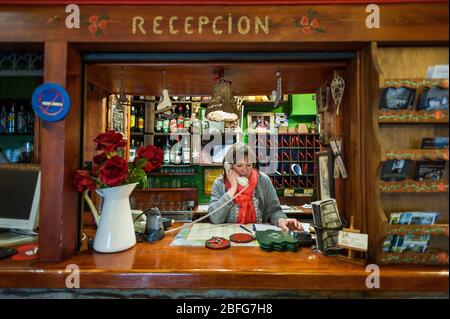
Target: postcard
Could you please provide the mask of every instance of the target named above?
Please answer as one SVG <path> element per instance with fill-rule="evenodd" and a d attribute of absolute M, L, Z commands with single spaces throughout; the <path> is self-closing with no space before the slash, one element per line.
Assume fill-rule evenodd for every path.
<path fill-rule="evenodd" d="M 380 103 L 380 109 L 385 110 L 393 110 L 408 109 L 412 109 L 413 107 L 416 91 L 415 89 L 403 87 L 395 88 L 392 87 L 384 89 L 382 97 Z"/>
<path fill-rule="evenodd" d="M 435 223 L 439 216 L 439 212 L 402 212 L 401 215 L 400 219 L 399 224 L 406 225 L 430 225 L 435 224 Z"/>
<path fill-rule="evenodd" d="M 424 149 L 440 149 L 449 148 L 449 137 L 435 137 L 431 138 L 423 138 L 422 141 L 421 148 Z"/>
<path fill-rule="evenodd" d="M 405 180 L 409 176 L 409 172 L 412 166 L 413 162 L 410 160 L 389 160 L 384 162 L 380 178 L 384 181 L 400 181 Z"/>
<path fill-rule="evenodd" d="M 438 180 L 442 178 L 446 165 L 446 160 L 440 161 L 420 161 L 416 162 L 416 165 L 413 179 L 419 181 L 434 180 Z"/>
<path fill-rule="evenodd" d="M 389 224 L 399 224 L 402 213 L 391 213 L 390 215 L 390 219 Z"/>

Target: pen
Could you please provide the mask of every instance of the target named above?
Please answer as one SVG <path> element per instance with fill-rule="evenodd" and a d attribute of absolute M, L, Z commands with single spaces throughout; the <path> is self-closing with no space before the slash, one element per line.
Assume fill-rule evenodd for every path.
<path fill-rule="evenodd" d="M 246 231 L 253 235 L 253 232 L 242 225 L 240 225 L 240 229 L 241 228 Z"/>

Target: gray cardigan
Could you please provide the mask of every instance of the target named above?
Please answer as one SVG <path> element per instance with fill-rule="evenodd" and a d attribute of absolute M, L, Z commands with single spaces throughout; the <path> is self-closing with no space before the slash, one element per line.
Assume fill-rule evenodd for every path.
<path fill-rule="evenodd" d="M 259 192 L 261 200 L 259 202 L 259 208 L 263 215 L 263 222 L 278 225 L 278 218 L 287 218 L 285 214 L 282 210 L 280 204 L 278 197 L 269 177 L 263 173 L 259 173 L 257 187 L 256 185 L 255 192 Z M 230 197 L 226 192 L 223 174 L 215 180 L 212 188 L 211 199 L 208 208 L 208 213 L 209 213 L 228 202 L 226 205 L 209 217 L 210 221 L 215 224 L 221 224 L 226 222 L 229 213 L 234 204 Z"/>

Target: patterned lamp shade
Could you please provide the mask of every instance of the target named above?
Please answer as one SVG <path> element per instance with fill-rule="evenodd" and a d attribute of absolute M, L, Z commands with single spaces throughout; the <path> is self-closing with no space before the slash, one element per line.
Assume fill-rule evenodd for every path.
<path fill-rule="evenodd" d="M 222 121 L 226 122 L 231 121 L 235 121 L 239 118 L 239 114 L 237 104 L 237 100 L 233 96 L 231 89 L 231 82 L 221 78 L 215 85 L 213 89 L 212 97 L 208 105 L 205 115 L 208 120 L 215 121 Z"/>

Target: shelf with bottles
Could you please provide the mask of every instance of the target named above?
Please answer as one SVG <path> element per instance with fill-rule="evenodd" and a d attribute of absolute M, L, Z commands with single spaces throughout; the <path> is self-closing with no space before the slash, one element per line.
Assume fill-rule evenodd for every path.
<path fill-rule="evenodd" d="M 175 139 L 168 138 L 168 136 L 160 136 L 154 140 L 154 145 L 159 147 L 163 149 L 164 159 L 164 163 L 163 161 L 165 167 L 175 165 L 180 165 L 182 166 L 191 165 L 192 161 L 191 146 L 191 141 L 190 136 L 179 136 Z"/>
<path fill-rule="evenodd" d="M 199 129 L 200 123 L 196 116 L 196 112 L 192 112 L 192 106 L 188 104 L 184 103 L 176 103 L 171 111 L 171 114 L 162 113 L 156 114 L 156 115 L 153 133 L 156 134 L 175 134 L 177 133 L 188 134 L 193 131 L 192 126 L 195 125 L 195 130 L 196 132 L 198 127 Z"/>
<path fill-rule="evenodd" d="M 13 135 L 34 135 L 34 127 L 35 115 L 29 99 L 13 100 L 9 100 L 5 99 L 0 101 L 0 133 L 2 136 L 10 134 Z"/>
<path fill-rule="evenodd" d="M 130 117 L 130 135 L 144 134 L 145 130 L 145 116 L 146 112 L 145 107 L 145 100 L 140 100 L 136 98 L 142 98 L 140 97 L 133 97 L 131 104 Z"/>

